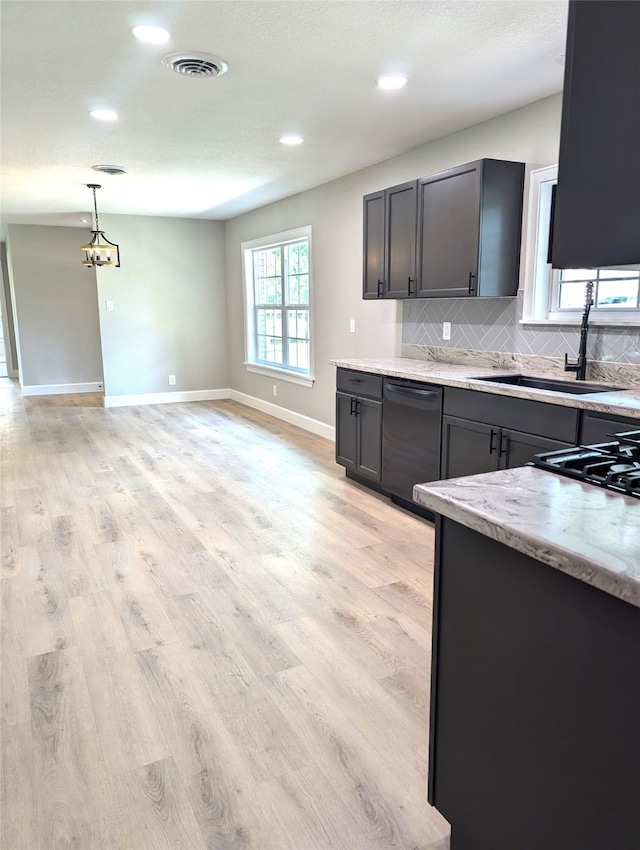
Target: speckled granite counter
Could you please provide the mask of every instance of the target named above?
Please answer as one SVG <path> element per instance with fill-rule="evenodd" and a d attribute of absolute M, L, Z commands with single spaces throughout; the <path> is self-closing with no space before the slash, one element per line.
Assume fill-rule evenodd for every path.
<path fill-rule="evenodd" d="M 475 378 L 513 374 L 541 376 L 530 368 L 509 369 L 502 366 L 475 365 L 471 362 L 454 364 L 437 361 L 402 357 L 382 359 L 337 359 L 329 361 L 335 366 L 365 372 L 415 380 L 441 385 L 470 389 L 491 394 L 506 395 L 609 414 L 640 419 L 640 385 L 628 390 L 592 393 L 579 395 L 484 382 Z M 554 372 L 553 377 L 560 377 L 560 373 Z M 478 362 L 483 362 L 479 352 Z M 618 380 L 614 385 L 621 386 Z M 567 374 L 561 376 L 566 379 Z"/>
<path fill-rule="evenodd" d="M 417 503 L 529 556 L 640 608 L 640 500 L 530 467 L 508 470 L 418 485 L 414 488 L 414 497 Z"/>

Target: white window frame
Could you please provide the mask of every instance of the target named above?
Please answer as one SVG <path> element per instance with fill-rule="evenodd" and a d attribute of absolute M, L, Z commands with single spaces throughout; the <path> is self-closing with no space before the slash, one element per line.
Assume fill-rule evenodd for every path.
<path fill-rule="evenodd" d="M 247 241 L 241 243 L 243 278 L 244 308 L 245 354 L 244 364 L 247 371 L 306 387 L 312 387 L 314 382 L 313 279 L 312 226 L 304 226 L 295 229 Z M 256 310 L 252 252 L 256 249 L 266 249 L 275 245 L 295 242 L 307 238 L 309 249 L 309 373 L 276 364 L 267 364 L 258 360 L 256 348 Z"/>
<path fill-rule="evenodd" d="M 557 181 L 558 165 L 532 170 L 530 174 L 527 231 L 525 252 L 524 297 L 522 324 L 561 325 L 580 325 L 583 309 L 563 310 L 554 309 L 557 298 L 559 271 L 553 269 L 547 260 L 551 188 Z M 640 310 L 626 310 L 599 308 L 592 308 L 590 315 L 590 324 L 600 326 L 625 326 L 638 327 L 640 323 Z M 638 269 L 637 265 L 621 267 L 621 269 Z"/>

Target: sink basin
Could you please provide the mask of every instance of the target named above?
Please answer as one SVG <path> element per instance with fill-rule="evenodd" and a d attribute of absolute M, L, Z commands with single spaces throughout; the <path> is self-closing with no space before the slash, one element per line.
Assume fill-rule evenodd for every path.
<path fill-rule="evenodd" d="M 529 388 L 577 394 L 598 393 L 614 391 L 623 388 L 613 387 L 605 387 L 574 380 L 570 381 L 555 379 L 541 378 L 519 375 L 506 375 L 474 378 L 474 380 L 518 386 L 525 388 Z"/>

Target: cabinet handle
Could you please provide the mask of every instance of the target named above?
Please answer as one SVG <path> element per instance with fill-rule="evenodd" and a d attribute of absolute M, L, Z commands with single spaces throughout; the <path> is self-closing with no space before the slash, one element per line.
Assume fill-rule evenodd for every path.
<path fill-rule="evenodd" d="M 350 415 L 354 415 L 356 411 L 356 401 L 357 401 L 355 397 L 351 397 L 350 402 Z"/>
<path fill-rule="evenodd" d="M 384 282 L 383 280 L 378 279 L 378 298 L 379 298 L 383 296 L 383 292 Z"/>
<path fill-rule="evenodd" d="M 411 287 L 415 280 L 410 277 L 408 277 L 408 296 L 410 297 L 413 295 Z"/>
<path fill-rule="evenodd" d="M 489 454 L 493 454 L 493 452 L 498 448 L 494 444 L 494 438 L 499 435 L 499 431 L 491 429 L 490 433 L 490 437 Z"/>
<path fill-rule="evenodd" d="M 352 383 L 358 384 L 364 381 L 362 380 L 364 379 L 349 378 L 348 381 Z"/>
<path fill-rule="evenodd" d="M 501 433 L 500 435 L 499 450 L 499 457 L 501 457 L 507 453 L 507 448 L 508 440 L 507 436 Z"/>
<path fill-rule="evenodd" d="M 469 273 L 468 286 L 468 292 L 469 294 L 473 294 L 475 287 L 474 281 L 476 277 L 472 272 Z"/>
<path fill-rule="evenodd" d="M 354 399 L 355 403 L 355 414 L 357 417 L 360 413 L 360 410 L 361 402 L 359 399 L 356 398 Z"/>

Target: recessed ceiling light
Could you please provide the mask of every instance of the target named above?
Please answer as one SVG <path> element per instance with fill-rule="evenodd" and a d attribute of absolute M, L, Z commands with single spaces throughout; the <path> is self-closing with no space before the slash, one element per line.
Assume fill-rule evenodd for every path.
<path fill-rule="evenodd" d="M 388 75 L 378 78 L 377 83 L 378 87 L 384 90 L 394 90 L 402 88 L 408 81 L 406 77 L 401 75 Z"/>
<path fill-rule="evenodd" d="M 163 44 L 170 40 L 170 33 L 162 27 L 149 25 L 141 25 L 133 28 L 132 31 L 133 35 L 140 41 L 151 44 Z"/>
<path fill-rule="evenodd" d="M 114 121 L 118 119 L 118 115 L 114 110 L 108 109 L 95 109 L 90 111 L 90 115 L 98 120 L 107 121 Z"/>
<path fill-rule="evenodd" d="M 279 140 L 281 144 L 292 146 L 298 145 L 303 143 L 304 139 L 300 136 L 295 134 L 288 134 L 282 136 Z"/>

